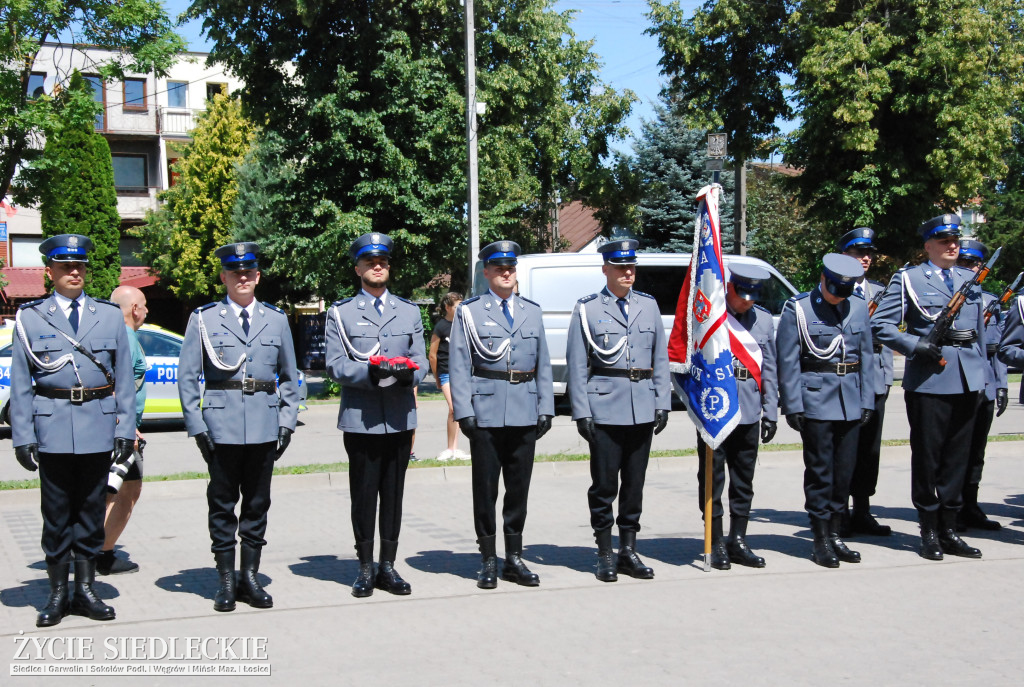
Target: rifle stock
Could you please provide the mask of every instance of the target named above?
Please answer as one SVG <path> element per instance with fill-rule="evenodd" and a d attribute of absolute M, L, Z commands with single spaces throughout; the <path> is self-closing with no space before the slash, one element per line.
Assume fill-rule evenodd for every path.
<path fill-rule="evenodd" d="M 982 284 L 989 274 L 1001 252 L 1002 246 L 995 251 L 987 264 L 977 272 L 956 291 L 936 318 L 934 326 L 922 339 L 927 343 L 933 344 L 941 349 L 943 339 L 952 326 L 959 312 L 962 308 L 970 291 L 974 286 Z M 940 366 L 945 367 L 947 362 L 943 356 L 939 361 Z M 985 332 L 978 332 L 978 336 L 983 336 Z"/>
<path fill-rule="evenodd" d="M 1024 272 L 1020 272 L 1017 276 L 1015 280 L 1006 288 L 1000 298 L 992 302 L 986 310 L 984 321 L 987 326 L 992 316 L 1002 308 L 1013 296 L 1019 283 L 1024 276 Z"/>

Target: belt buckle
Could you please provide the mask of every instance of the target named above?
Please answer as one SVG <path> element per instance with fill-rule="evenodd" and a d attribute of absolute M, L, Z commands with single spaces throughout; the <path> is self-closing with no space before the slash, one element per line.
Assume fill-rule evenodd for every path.
<path fill-rule="evenodd" d="M 847 370 L 849 363 L 842 362 L 836 364 L 836 372 L 837 376 L 844 376 L 847 374 Z"/>
<path fill-rule="evenodd" d="M 251 377 L 243 378 L 242 383 L 242 389 L 243 393 L 250 394 L 255 393 L 256 389 L 256 380 Z"/>
<path fill-rule="evenodd" d="M 83 403 L 85 399 L 84 398 L 84 387 L 80 385 L 75 385 L 70 390 L 70 399 L 72 403 Z"/>
<path fill-rule="evenodd" d="M 632 382 L 640 381 L 642 377 L 641 378 L 640 370 L 636 368 L 628 368 L 629 372 L 628 378 Z"/>
<path fill-rule="evenodd" d="M 742 381 L 748 379 L 749 371 L 745 368 L 734 367 L 733 369 L 734 375 L 737 380 Z"/>

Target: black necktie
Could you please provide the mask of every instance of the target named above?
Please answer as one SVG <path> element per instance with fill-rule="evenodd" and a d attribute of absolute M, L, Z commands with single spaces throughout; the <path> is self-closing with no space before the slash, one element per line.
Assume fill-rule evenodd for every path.
<path fill-rule="evenodd" d="M 248 335 L 250 330 L 249 315 L 246 309 L 243 309 L 240 314 L 242 321 L 241 325 L 243 331 L 245 335 Z"/>
<path fill-rule="evenodd" d="M 618 306 L 626 322 L 628 323 L 627 302 L 625 298 L 619 298 L 617 301 Z"/>
<path fill-rule="evenodd" d="M 501 309 L 507 321 L 510 328 L 513 326 L 513 318 L 509 310 L 507 300 L 503 299 L 501 302 Z"/>
<path fill-rule="evenodd" d="M 79 325 L 79 302 L 76 300 L 72 300 L 70 305 L 71 309 L 68 319 L 74 333 L 77 333 Z"/>

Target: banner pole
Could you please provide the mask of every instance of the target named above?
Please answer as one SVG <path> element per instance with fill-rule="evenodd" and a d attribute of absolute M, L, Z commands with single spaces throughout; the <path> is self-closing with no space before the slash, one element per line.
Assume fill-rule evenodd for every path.
<path fill-rule="evenodd" d="M 704 512 L 704 564 L 703 569 L 705 573 L 711 571 L 712 522 L 713 518 L 712 505 L 713 481 L 713 450 L 709 444 L 705 444 L 705 467 Z"/>

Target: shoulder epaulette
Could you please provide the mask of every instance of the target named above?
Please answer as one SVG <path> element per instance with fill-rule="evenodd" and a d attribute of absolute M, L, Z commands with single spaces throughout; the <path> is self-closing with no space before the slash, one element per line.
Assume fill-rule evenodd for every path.
<path fill-rule="evenodd" d="M 521 296 L 517 296 L 517 297 L 526 302 L 534 305 L 538 307 L 542 307 L 537 303 L 527 298 Z"/>
<path fill-rule="evenodd" d="M 771 316 L 771 312 L 762 306 L 755 303 L 754 308 L 755 310 L 759 310 L 770 316 Z"/>
<path fill-rule="evenodd" d="M 461 305 L 467 305 L 477 301 L 482 297 L 480 296 L 475 296 L 470 298 L 463 301 Z"/>
<path fill-rule="evenodd" d="M 354 297 L 350 297 L 342 299 L 336 301 L 331 304 L 331 307 L 336 307 L 346 303 L 352 300 L 353 300 Z"/>
<path fill-rule="evenodd" d="M 638 291 L 634 289 L 633 292 L 634 294 L 652 299 L 655 297 L 651 295 L 643 292 Z"/>
<path fill-rule="evenodd" d="M 859 297 L 863 300 L 867 300 L 865 294 L 857 292 L 855 292 L 850 296 L 854 296 Z"/>
<path fill-rule="evenodd" d="M 983 289 L 982 293 L 985 295 L 993 297 L 993 298 L 997 298 L 996 294 L 995 294 Z"/>
<path fill-rule="evenodd" d="M 418 307 L 416 304 L 409 300 L 405 298 L 391 294 L 392 297 L 401 302 L 402 302 Z"/>
<path fill-rule="evenodd" d="M 45 297 L 42 299 L 37 299 L 37 300 L 25 303 L 19 306 L 19 310 L 28 308 L 33 307 L 46 301 Z"/>
<path fill-rule="evenodd" d="M 104 304 L 120 308 L 117 304 L 109 300 L 100 298 L 92 298 L 95 302 Z"/>
<path fill-rule="evenodd" d="M 271 310 L 275 311 L 282 314 L 286 314 L 283 310 L 275 305 L 268 303 L 264 302 L 263 305 Z"/>
<path fill-rule="evenodd" d="M 216 306 L 219 302 L 212 302 L 205 305 L 196 308 L 195 312 L 198 313 L 206 310 Z"/>
<path fill-rule="evenodd" d="M 789 299 L 794 301 L 804 299 L 809 297 L 810 296 L 810 292 L 804 292 L 794 296 Z"/>
<path fill-rule="evenodd" d="M 588 302 L 597 298 L 599 294 L 595 293 L 596 294 L 591 294 L 582 298 L 581 298 L 577 301 L 580 303 L 584 303 Z"/>
<path fill-rule="evenodd" d="M 885 288 L 886 284 L 876 280 L 868 279 L 870 280 L 866 280 L 873 285 L 881 287 Z"/>

